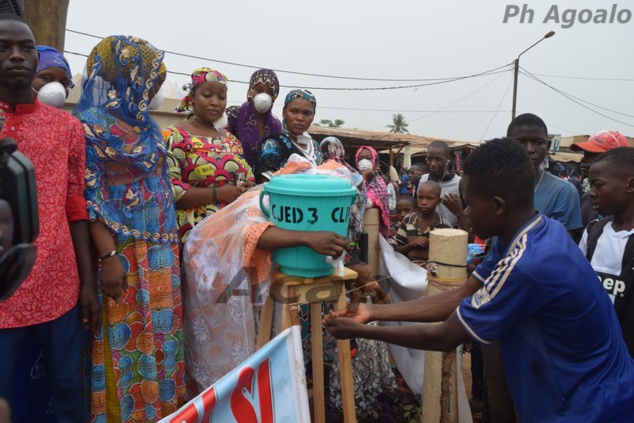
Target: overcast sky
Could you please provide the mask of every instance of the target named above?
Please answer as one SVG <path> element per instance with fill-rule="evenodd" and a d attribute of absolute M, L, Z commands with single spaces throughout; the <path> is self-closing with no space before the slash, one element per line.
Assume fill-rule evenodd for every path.
<path fill-rule="evenodd" d="M 478 140 L 504 135 L 511 116 L 513 72 L 510 64 L 518 54 L 553 29 L 557 35 L 543 41 L 521 57 L 520 66 L 554 88 L 593 104 L 581 103 L 606 117 L 579 106 L 551 89 L 520 74 L 518 92 L 518 113 L 531 112 L 543 117 L 551 132 L 564 135 L 589 134 L 602 129 L 617 130 L 627 135 L 634 136 L 634 47 L 634 1 L 611 2 L 598 0 L 543 0 L 526 3 L 534 11 L 532 23 L 520 23 L 519 16 L 502 23 L 508 6 L 525 4 L 499 0 L 393 1 L 359 0 L 281 1 L 234 0 L 228 1 L 190 0 L 71 0 L 66 28 L 100 36 L 130 34 L 146 39 L 160 49 L 222 61 L 276 69 L 282 85 L 313 87 L 317 100 L 316 122 L 322 119 L 343 119 L 346 127 L 384 131 L 394 112 L 404 113 L 412 134 L 440 137 L 453 140 Z M 220 70 L 229 77 L 229 105 L 242 103 L 246 98 L 247 86 L 236 81 L 247 81 L 254 69 L 167 54 L 166 59 L 167 70 L 189 74 L 196 67 L 207 66 Z M 358 78 L 408 79 L 452 78 L 475 74 L 506 65 L 505 72 L 438 85 L 394 90 L 360 91 L 334 91 L 321 88 L 352 88 L 387 87 L 422 84 L 426 82 L 348 80 L 289 74 L 281 70 Z M 570 28 L 562 29 L 564 10 L 570 9 L 595 11 L 600 8 L 608 8 L 608 21 L 615 2 L 623 20 L 631 15 L 628 23 L 583 24 L 577 20 Z M 98 40 L 80 34 L 66 33 L 66 51 L 88 54 Z M 85 58 L 67 54 L 74 73 L 81 73 L 85 64 Z M 552 6 L 557 6 L 560 22 L 542 23 Z M 283 88 L 273 110 L 279 115 L 287 88 Z M 167 79 L 181 85 L 188 81 L 188 77 L 170 74 Z"/>

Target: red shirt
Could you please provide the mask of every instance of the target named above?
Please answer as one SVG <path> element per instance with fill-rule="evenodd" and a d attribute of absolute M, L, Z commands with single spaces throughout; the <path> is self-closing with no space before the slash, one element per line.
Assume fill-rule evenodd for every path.
<path fill-rule="evenodd" d="M 69 225 L 69 221 L 88 220 L 84 198 L 85 150 L 84 132 L 80 122 L 68 113 L 43 104 L 35 100 L 35 104 L 20 104 L 12 111 L 10 105 L 0 101 L 0 112 L 4 113 L 5 121 L 0 137 L 11 137 L 15 139 L 21 152 L 32 161 L 35 168 L 39 213 L 40 233 L 36 241 L 37 249 L 35 265 L 28 277 L 11 297 L 0 305 L 0 328 L 22 327 L 50 321 L 66 313 L 77 303 L 79 296 L 79 278 Z"/>

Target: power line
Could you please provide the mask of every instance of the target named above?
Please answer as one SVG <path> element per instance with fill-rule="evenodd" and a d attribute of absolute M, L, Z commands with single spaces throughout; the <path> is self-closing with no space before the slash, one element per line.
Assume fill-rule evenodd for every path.
<path fill-rule="evenodd" d="M 512 77 L 503 95 L 498 106 L 497 112 L 495 114 L 491 119 L 488 124 L 481 138 L 480 137 L 480 141 L 482 141 L 486 135 L 490 126 L 500 110 L 503 102 L 507 95 L 509 89 L 513 81 Z"/>
<path fill-rule="evenodd" d="M 307 76 L 324 78 L 350 80 L 386 82 L 417 82 L 440 81 L 449 81 L 457 78 L 433 78 L 411 79 L 400 79 L 355 77 L 319 74 L 285 70 L 280 69 L 276 69 L 276 72 Z M 207 58 L 199 56 L 164 50 L 164 52 L 178 56 L 224 64 L 253 69 L 260 69 L 262 66 L 257 66 Z M 68 32 L 85 36 L 97 39 L 103 39 L 103 37 L 88 33 L 70 29 L 65 29 Z M 505 65 L 491 70 L 492 71 L 500 69 L 509 65 Z"/>
<path fill-rule="evenodd" d="M 353 109 L 339 108 L 344 110 L 376 111 L 398 113 L 429 113 L 421 117 L 411 120 L 407 123 L 415 122 L 438 113 L 454 113 L 458 114 L 481 113 L 497 113 L 501 110 L 494 111 L 490 110 L 472 111 L 448 111 L 447 109 L 461 102 L 477 93 L 499 79 L 502 75 L 500 74 L 499 76 L 486 83 L 481 87 L 443 108 L 436 110 L 423 111 L 409 110 L 381 109 Z M 373 128 L 369 130 L 383 129 L 385 126 Z M 323 106 L 322 109 L 330 109 L 327 107 Z M 509 112 L 511 110 L 505 110 Z M 339 109 L 335 107 L 334 109 Z"/>
<path fill-rule="evenodd" d="M 447 111 L 445 109 L 454 105 L 476 93 L 498 79 L 499 79 L 499 75 L 498 77 L 489 82 L 479 89 L 457 101 L 446 107 L 438 110 L 406 110 L 384 109 L 351 108 L 347 107 L 338 107 L 320 106 L 319 109 L 332 110 L 352 111 L 373 112 L 390 112 L 413 113 L 444 113 L 467 114 L 474 114 L 495 113 L 499 111 L 489 110 L 469 110 Z M 70 54 L 88 58 L 88 55 L 66 50 L 63 54 Z M 190 77 L 192 75 L 186 73 L 171 71 L 167 70 L 168 73 Z M 245 84 L 249 84 L 249 82 L 231 80 L 231 82 L 235 82 Z M 301 88 L 299 87 L 282 85 L 282 87 L 293 88 Z M 243 104 L 240 102 L 230 102 L 233 104 Z"/>
<path fill-rule="evenodd" d="M 573 131 L 563 128 L 556 126 L 549 122 L 548 125 L 549 128 L 555 128 L 560 130 L 565 131 L 572 134 L 581 134 L 584 132 L 577 131 Z"/>
<path fill-rule="evenodd" d="M 608 78 L 588 77 L 570 76 L 560 75 L 546 74 L 536 73 L 533 75 L 539 76 L 543 76 L 548 77 L 565 79 L 580 80 L 606 81 L 627 82 L 634 82 L 634 79 L 624 78 Z"/>
<path fill-rule="evenodd" d="M 558 91 L 575 99 L 580 101 L 610 112 L 628 117 L 630 117 L 634 118 L 634 115 L 631 115 L 614 110 L 604 107 L 588 101 L 575 96 L 558 89 L 555 89 Z M 525 74 L 534 76 L 534 74 L 532 74 L 525 69 L 521 67 L 520 68 Z"/>
<path fill-rule="evenodd" d="M 311 90 L 334 91 L 380 91 L 418 88 L 435 85 L 439 85 L 482 76 L 498 74 L 507 72 L 507 70 L 498 70 L 504 67 L 509 67 L 510 64 L 490 70 L 475 74 L 458 77 L 450 79 L 437 80 L 434 82 L 419 84 L 398 86 L 380 87 L 362 87 L 358 88 L 326 87 L 296 86 L 298 85 L 280 85 L 280 87 L 287 88 L 301 88 Z M 167 72 L 171 74 L 190 77 L 191 75 L 186 73 L 167 70 Z M 86 57 L 89 55 L 66 50 L 65 53 Z M 237 80 L 231 80 L 229 81 L 248 85 L 250 82 Z"/>
<path fill-rule="evenodd" d="M 634 127 L 632 124 L 618 120 L 595 110 L 589 107 L 573 98 L 569 95 L 553 87 L 531 74 L 524 70 L 522 73 L 535 81 L 540 83 L 546 86 L 569 100 L 588 110 L 592 112 L 608 119 L 622 124 L 630 127 Z"/>
<path fill-rule="evenodd" d="M 457 104 L 474 95 L 488 86 L 502 77 L 502 73 L 499 76 L 493 79 L 482 86 L 469 94 L 450 104 L 436 111 L 432 111 L 428 114 L 410 121 L 409 123 L 416 122 L 433 115 L 437 113 L 443 112 L 447 109 Z"/>

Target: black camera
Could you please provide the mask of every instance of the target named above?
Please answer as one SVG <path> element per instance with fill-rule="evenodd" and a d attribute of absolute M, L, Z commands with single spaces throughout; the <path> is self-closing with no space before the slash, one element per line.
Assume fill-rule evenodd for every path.
<path fill-rule="evenodd" d="M 36 183 L 34 166 L 28 158 L 18 151 L 16 142 L 11 138 L 0 139 L 0 302 L 10 297 L 29 274 L 35 262 L 36 252 L 36 246 L 32 244 L 39 234 L 39 226 Z"/>

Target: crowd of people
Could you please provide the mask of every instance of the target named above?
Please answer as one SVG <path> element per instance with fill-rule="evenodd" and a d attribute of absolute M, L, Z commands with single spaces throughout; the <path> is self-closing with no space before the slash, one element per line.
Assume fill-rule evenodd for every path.
<path fill-rule="evenodd" d="M 13 138 L 35 167 L 41 229 L 33 271 L 12 297 L 0 304 L 0 397 L 9 400 L 14 421 L 107 422 L 152 422 L 164 418 L 233 369 L 255 351 L 258 314 L 270 283 L 272 251 L 301 245 L 344 262 L 360 275 L 347 286 L 352 293 L 349 308 L 335 313 L 325 302 L 324 356 L 337 368 L 334 337 L 357 337 L 353 367 L 357 413 L 362 418 L 380 418 L 381 402 L 396 395 L 397 388 L 386 343 L 443 351 L 471 340 L 482 345 L 493 422 L 519 412 L 522 421 L 621 421 L 634 415 L 634 315 L 631 235 L 634 231 L 634 154 L 621 134 L 603 131 L 575 147 L 584 151 L 582 197 L 572 184 L 547 172 L 548 132 L 543 120 L 532 114 L 520 115 L 510 123 L 505 139 L 486 143 L 466 159 L 463 177 L 450 170 L 450 148 L 442 141 L 429 145 L 425 164 L 415 164 L 399 174 L 393 167 L 383 175 L 378 153 L 368 145 L 360 147 L 348 164 L 343 144 L 332 136 L 319 143 L 307 132 L 318 108 L 315 94 L 301 88 L 286 93 L 281 121 L 271 112 L 281 88 L 275 71 L 261 68 L 252 74 L 245 104 L 227 109 L 228 76 L 207 67 L 196 68 L 178 109 L 184 119 L 162 130 L 149 113 L 158 107 L 167 72 L 163 51 L 134 36 L 107 36 L 88 55 L 80 99 L 71 114 L 60 110 L 73 83 L 69 64 L 55 48 L 36 45 L 31 29 L 15 15 L 0 15 L 0 111 L 5 119 L 0 136 Z M 379 210 L 379 233 L 413 262 L 423 266 L 429 257 L 429 233 L 436 228 L 460 228 L 488 241 L 491 252 L 459 290 L 407 304 L 392 304 L 361 258 L 363 213 L 372 207 Z M 275 227 L 258 206 L 261 186 L 277 174 L 331 174 L 345 179 L 359 191 L 350 213 L 348 234 L 290 231 Z M 445 322 L 434 326 L 380 327 L 373 320 Z M 330 407 L 340 409 L 338 371 L 329 373 Z M 310 321 L 304 309 L 300 310 L 306 362 L 310 357 Z M 45 370 L 44 388 L 32 379 L 35 367 Z M 582 223 L 582 204 L 595 214 Z"/>

